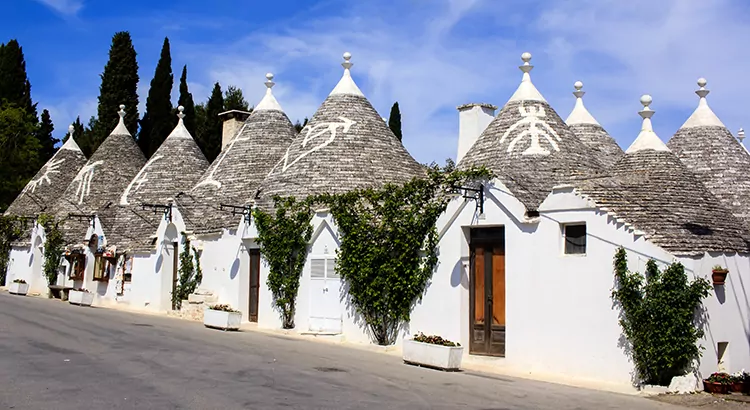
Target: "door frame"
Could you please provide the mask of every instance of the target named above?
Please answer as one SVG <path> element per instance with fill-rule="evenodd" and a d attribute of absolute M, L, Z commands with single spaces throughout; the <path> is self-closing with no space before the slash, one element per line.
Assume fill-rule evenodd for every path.
<path fill-rule="evenodd" d="M 260 248 L 248 248 L 248 312 L 247 316 L 249 322 L 258 322 L 259 310 L 259 301 L 261 282 L 260 281 L 261 255 Z M 256 270 L 255 275 L 253 273 L 254 266 L 253 261 L 254 256 L 257 256 Z M 257 286 L 253 292 L 253 276 L 257 277 Z M 252 314 L 252 305 L 255 304 L 255 315 Z"/>
<path fill-rule="evenodd" d="M 178 242 L 172 242 L 172 253 L 173 251 L 172 260 L 173 267 L 172 272 L 172 295 L 176 292 L 179 279 L 179 255 Z M 172 296 L 171 306 L 172 306 L 172 310 L 176 310 L 176 305 L 177 301 Z"/>
<path fill-rule="evenodd" d="M 494 299 L 494 280 L 491 261 L 494 254 L 491 248 L 500 248 L 504 251 L 501 255 L 505 256 L 505 226 L 483 226 L 481 227 L 472 227 L 469 231 L 469 260 L 470 264 L 469 275 L 469 354 L 475 355 L 505 357 L 505 339 L 506 325 L 496 325 L 497 331 L 503 333 L 503 347 L 497 352 L 493 352 L 492 340 L 493 328 L 492 319 Z M 481 247 L 485 250 L 484 275 L 485 300 L 484 351 L 473 351 L 474 344 L 476 303 L 476 271 L 475 255 L 477 247 Z M 502 303 L 507 307 L 507 295 L 504 295 Z M 506 282 L 504 274 L 502 282 Z M 491 264 L 486 263 L 488 258 Z M 486 234 L 479 236 L 480 232 Z"/>

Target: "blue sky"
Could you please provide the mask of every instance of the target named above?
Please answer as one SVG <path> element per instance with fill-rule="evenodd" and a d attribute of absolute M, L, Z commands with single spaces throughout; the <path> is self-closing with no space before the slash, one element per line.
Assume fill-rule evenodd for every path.
<path fill-rule="evenodd" d="M 141 114 L 163 39 L 167 35 L 172 43 L 173 70 L 177 79 L 183 63 L 188 65 L 189 85 L 197 103 L 206 99 L 214 81 L 240 86 L 251 105 L 262 98 L 266 71 L 276 74 L 275 95 L 293 121 L 312 114 L 341 77 L 341 53 L 351 51 L 354 79 L 382 116 L 387 117 L 391 104 L 398 100 L 402 108 L 405 145 L 420 163 L 455 157 L 458 127 L 456 106 L 469 102 L 487 102 L 503 106 L 520 82 L 520 54 L 526 50 L 534 54 L 532 81 L 564 119 L 573 107 L 573 82 L 583 80 L 587 108 L 625 149 L 640 131 L 639 96 L 652 93 L 655 131 L 666 142 L 696 107 L 696 78 L 708 78 L 709 104 L 733 133 L 741 127 L 750 128 L 750 55 L 747 44 L 750 37 L 750 4 L 742 0 L 383 0 L 273 1 L 186 0 L 178 1 L 13 0 L 13 9 L 0 15 L 0 42 L 16 37 L 24 48 L 34 101 L 51 111 L 59 137 L 78 114 L 85 123 L 95 112 L 101 72 L 106 61 L 112 33 L 122 30 L 131 31 L 139 61 Z"/>

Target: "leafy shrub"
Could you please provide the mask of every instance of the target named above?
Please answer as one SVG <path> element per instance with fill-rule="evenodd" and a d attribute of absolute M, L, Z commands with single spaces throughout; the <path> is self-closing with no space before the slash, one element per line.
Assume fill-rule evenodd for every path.
<path fill-rule="evenodd" d="M 191 246 L 186 234 L 183 231 L 183 251 L 179 256 L 179 280 L 172 295 L 172 304 L 175 311 L 181 308 L 182 301 L 187 299 L 189 295 L 195 291 L 202 281 L 202 270 L 200 266 L 200 260 L 198 252 L 196 248 Z"/>
<path fill-rule="evenodd" d="M 13 283 L 26 284 L 27 282 L 23 279 L 15 279 L 14 278 Z"/>
<path fill-rule="evenodd" d="M 212 310 L 228 312 L 240 312 L 237 310 L 233 309 L 230 305 L 226 304 L 218 304 L 210 306 L 209 305 L 209 309 Z"/>
<path fill-rule="evenodd" d="M 734 381 L 733 377 L 726 373 L 722 372 L 718 372 L 711 374 L 711 376 L 706 380 L 709 382 L 723 384 L 730 384 L 734 383 Z"/>
<path fill-rule="evenodd" d="M 685 374 L 700 357 L 702 348 L 697 345 L 698 340 L 705 334 L 695 321 L 696 314 L 711 287 L 709 282 L 702 277 L 689 282 L 682 263 L 673 263 L 661 273 L 654 260 L 648 260 L 645 276 L 628 271 L 626 251 L 621 247 L 615 254 L 614 261 L 616 284 L 611 296 L 621 309 L 620 324 L 632 348 L 632 357 L 635 364 L 637 378 L 648 384 L 668 385 L 673 377 Z"/>
<path fill-rule="evenodd" d="M 444 339 L 440 336 L 432 335 L 429 336 L 425 335 L 421 332 L 420 332 L 412 338 L 417 342 L 432 344 L 451 347 L 460 347 L 460 344 Z"/>

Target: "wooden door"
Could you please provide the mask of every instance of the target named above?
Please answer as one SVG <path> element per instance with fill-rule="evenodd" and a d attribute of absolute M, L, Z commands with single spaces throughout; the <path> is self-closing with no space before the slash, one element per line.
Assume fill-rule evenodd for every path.
<path fill-rule="evenodd" d="M 258 322 L 259 293 L 260 283 L 260 249 L 250 249 L 249 252 L 250 270 L 249 275 L 249 299 L 248 316 L 250 322 Z"/>
<path fill-rule="evenodd" d="M 173 266 L 172 289 L 172 295 L 176 294 L 179 278 L 179 264 L 178 247 L 178 243 L 174 242 L 172 251 L 173 257 Z M 172 310 L 176 310 L 177 308 L 176 304 L 177 302 L 173 296 L 172 303 Z"/>
<path fill-rule="evenodd" d="M 470 354 L 501 356 L 505 356 L 505 267 L 504 228 L 482 228 L 472 230 L 470 244 L 471 259 L 470 296 L 470 321 L 471 325 L 470 334 Z"/>

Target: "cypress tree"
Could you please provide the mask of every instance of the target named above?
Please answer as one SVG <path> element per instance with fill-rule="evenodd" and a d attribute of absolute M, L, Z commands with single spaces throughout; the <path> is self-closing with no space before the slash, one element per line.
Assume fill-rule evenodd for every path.
<path fill-rule="evenodd" d="M 250 111 L 249 104 L 244 98 L 243 93 L 241 89 L 235 86 L 230 85 L 227 89 L 224 95 L 224 111 L 236 110 L 245 111 Z"/>
<path fill-rule="evenodd" d="M 141 127 L 138 138 L 138 144 L 145 155 L 148 159 L 154 153 L 168 136 L 176 124 L 171 101 L 171 94 L 173 83 L 173 78 L 169 40 L 165 37 L 160 57 L 157 64 L 154 76 L 150 84 L 150 88 L 146 103 L 146 110 L 140 123 Z"/>
<path fill-rule="evenodd" d="M 214 86 L 212 93 L 205 107 L 205 124 L 196 142 L 197 143 L 210 163 L 218 156 L 221 151 L 222 145 L 222 132 L 223 124 L 218 115 L 224 111 L 224 100 L 220 84 L 217 82 Z"/>
<path fill-rule="evenodd" d="M 185 116 L 183 121 L 185 126 L 188 131 L 194 138 L 198 136 L 196 135 L 197 128 L 196 109 L 192 95 L 189 91 L 187 83 L 187 67 L 186 64 L 183 68 L 180 80 L 178 106 L 184 106 L 184 112 Z"/>
<path fill-rule="evenodd" d="M 54 154 L 56 150 L 55 146 L 60 140 L 53 137 L 54 126 L 52 122 L 50 114 L 48 110 L 44 109 L 41 115 L 41 119 L 37 133 L 37 138 L 39 141 L 41 146 L 40 157 L 41 162 L 46 163 Z"/>
<path fill-rule="evenodd" d="M 41 147 L 34 135 L 36 127 L 35 122 L 30 114 L 24 109 L 13 104 L 0 105 L 0 165 L 0 212 L 4 211 L 17 196 L 26 184 L 40 168 L 39 153 Z"/>
<path fill-rule="evenodd" d="M 126 107 L 125 125 L 134 136 L 138 125 L 138 109 L 139 99 L 137 93 L 137 87 L 139 79 L 136 52 L 133 46 L 130 34 L 126 32 L 119 32 L 113 35 L 108 61 L 101 76 L 100 94 L 98 100 L 97 117 L 92 123 L 90 147 L 90 152 L 94 151 L 116 126 L 119 120 L 119 105 L 123 103 Z"/>
<path fill-rule="evenodd" d="M 13 104 L 25 110 L 26 114 L 31 115 L 37 123 L 37 116 L 36 105 L 32 102 L 30 89 L 31 89 L 30 83 L 27 76 L 24 56 L 23 51 L 16 39 L 12 39 L 6 44 L 0 45 L 0 102 L 7 104 Z"/>
<path fill-rule="evenodd" d="M 392 107 L 390 112 L 388 124 L 389 127 L 392 131 L 399 141 L 402 141 L 402 136 L 401 115 L 399 106 L 398 102 L 395 102 Z"/>
<path fill-rule="evenodd" d="M 302 129 L 306 126 L 309 121 L 307 117 L 306 117 L 302 123 L 301 123 L 298 119 L 294 125 L 294 127 L 298 134 L 299 133 L 300 133 Z"/>

